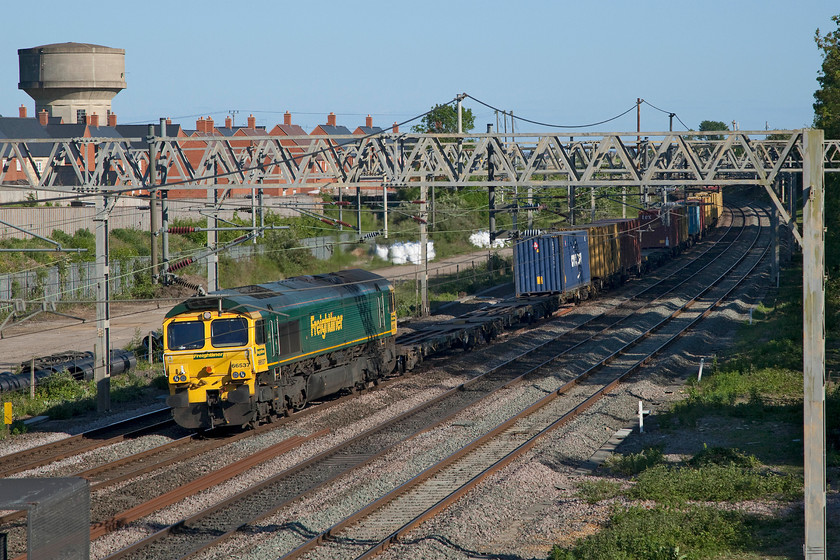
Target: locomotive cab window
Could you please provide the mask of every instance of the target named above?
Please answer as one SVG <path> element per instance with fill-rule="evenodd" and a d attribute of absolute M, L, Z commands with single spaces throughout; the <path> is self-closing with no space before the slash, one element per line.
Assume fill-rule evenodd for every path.
<path fill-rule="evenodd" d="M 184 322 L 173 322 L 168 325 L 167 330 L 167 345 L 170 350 L 202 349 L 204 345 L 204 323 L 200 321 L 188 321 Z"/>
<path fill-rule="evenodd" d="M 211 346 L 218 347 L 243 346 L 248 344 L 248 329 L 246 320 L 242 318 L 233 318 L 231 319 L 216 319 L 211 322 Z"/>
<path fill-rule="evenodd" d="M 254 339 L 256 345 L 262 345 L 266 343 L 265 324 L 265 320 L 261 319 L 256 321 L 255 326 L 255 335 Z"/>

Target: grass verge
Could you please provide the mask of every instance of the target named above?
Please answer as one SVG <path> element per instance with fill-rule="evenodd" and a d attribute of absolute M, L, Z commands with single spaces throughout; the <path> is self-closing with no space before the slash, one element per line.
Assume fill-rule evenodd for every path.
<path fill-rule="evenodd" d="M 718 558 L 750 560 L 801 557 L 804 520 L 801 502 L 803 481 L 802 460 L 802 303 L 801 267 L 794 266 L 784 272 L 780 289 L 767 297 L 754 309 L 752 321 L 742 325 L 732 353 L 716 361 L 701 381 L 688 380 L 686 397 L 657 418 L 666 443 L 640 452 L 614 456 L 605 465 L 603 476 L 582 482 L 578 489 L 578 498 L 611 510 L 608 522 L 600 531 L 567 547 L 555 546 L 548 558 L 559 560 L 604 559 L 699 559 Z M 840 392 L 838 388 L 840 281 L 828 281 L 826 298 L 827 376 L 826 412 L 828 444 L 827 455 L 829 492 L 837 493 L 835 480 L 840 474 Z M 687 440 L 697 441 L 694 451 L 677 459 L 668 447 Z M 828 549 L 837 551 L 840 541 L 829 515 Z M 713 448 L 702 443 L 703 438 L 715 440 Z"/>

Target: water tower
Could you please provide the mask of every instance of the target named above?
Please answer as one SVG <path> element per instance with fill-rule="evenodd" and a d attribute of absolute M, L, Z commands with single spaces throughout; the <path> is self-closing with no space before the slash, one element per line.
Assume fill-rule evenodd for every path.
<path fill-rule="evenodd" d="M 63 118 L 64 123 L 84 123 L 87 115 L 97 114 L 103 124 L 111 108 L 111 100 L 121 90 L 126 88 L 125 75 L 125 50 L 96 45 L 70 42 L 18 50 L 20 83 L 17 85 L 36 101 L 36 114 L 45 109 L 50 116 Z"/>

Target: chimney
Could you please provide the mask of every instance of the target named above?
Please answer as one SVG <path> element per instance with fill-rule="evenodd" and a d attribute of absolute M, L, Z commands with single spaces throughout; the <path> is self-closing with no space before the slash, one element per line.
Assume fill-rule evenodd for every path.
<path fill-rule="evenodd" d="M 366 125 L 364 125 L 368 128 L 372 128 L 373 124 L 371 115 L 367 115 L 366 120 Z"/>
<path fill-rule="evenodd" d="M 19 109 L 19 117 L 22 118 L 27 118 L 27 110 L 25 105 L 21 105 Z"/>
<path fill-rule="evenodd" d="M 200 117 L 196 122 L 196 128 L 197 132 L 205 132 L 205 122 L 203 117 Z"/>
<path fill-rule="evenodd" d="M 395 133 L 399 133 L 399 127 L 397 122 L 394 122 L 392 129 L 392 132 Z"/>
<path fill-rule="evenodd" d="M 85 124 L 89 126 L 92 125 L 92 121 L 93 115 L 87 115 L 86 113 L 85 118 Z"/>
<path fill-rule="evenodd" d="M 42 126 L 47 126 L 49 118 L 49 115 L 46 109 L 42 109 L 38 114 L 38 118 L 39 122 Z"/>
<path fill-rule="evenodd" d="M 248 128 L 253 129 L 257 128 L 256 127 L 256 120 L 254 116 L 250 114 L 247 120 L 247 124 Z"/>
<path fill-rule="evenodd" d="M 107 126 L 112 127 L 116 127 L 117 125 L 117 117 L 115 113 L 110 112 L 108 115 L 107 124 Z"/>
<path fill-rule="evenodd" d="M 291 125 L 292 123 L 292 117 L 290 112 L 286 111 L 284 114 L 284 125 Z"/>
<path fill-rule="evenodd" d="M 233 123 L 233 121 L 231 117 L 229 116 L 225 118 L 225 128 L 230 129 L 232 129 Z"/>
<path fill-rule="evenodd" d="M 332 111 L 328 116 L 326 125 L 330 126 L 336 126 L 336 115 Z"/>
<path fill-rule="evenodd" d="M 95 113 L 90 116 L 90 123 L 88 123 L 92 126 L 97 127 L 99 126 L 99 116 Z"/>
<path fill-rule="evenodd" d="M 171 118 L 167 118 L 166 121 L 167 126 L 171 125 L 172 123 Z"/>
<path fill-rule="evenodd" d="M 205 121 L 205 132 L 212 134 L 214 131 L 214 123 L 213 119 L 209 116 L 208 116 Z"/>

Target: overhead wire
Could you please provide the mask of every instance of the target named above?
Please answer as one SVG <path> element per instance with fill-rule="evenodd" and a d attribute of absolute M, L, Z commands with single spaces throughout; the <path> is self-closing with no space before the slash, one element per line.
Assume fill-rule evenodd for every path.
<path fill-rule="evenodd" d="M 568 125 L 555 124 L 538 121 L 515 115 L 507 111 L 498 108 L 474 97 L 469 94 L 464 94 L 469 98 L 478 103 L 493 110 L 504 114 L 514 119 L 533 124 L 550 128 L 564 128 L 569 129 L 586 128 L 603 124 L 613 121 L 629 113 L 636 108 L 637 104 L 633 104 L 630 108 L 610 118 L 596 122 L 584 124 Z"/>
<path fill-rule="evenodd" d="M 676 117 L 679 122 L 685 127 L 687 131 L 691 130 L 680 118 L 676 113 L 670 111 L 666 111 L 652 104 L 646 100 L 642 98 L 642 102 L 657 110 L 670 116 Z"/>

